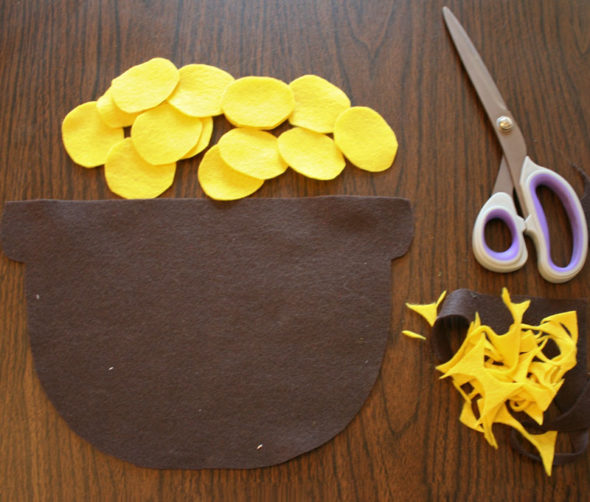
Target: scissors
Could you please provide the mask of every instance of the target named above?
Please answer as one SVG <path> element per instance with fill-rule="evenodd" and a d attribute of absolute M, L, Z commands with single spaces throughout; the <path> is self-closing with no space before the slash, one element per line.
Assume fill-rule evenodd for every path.
<path fill-rule="evenodd" d="M 493 126 L 503 151 L 503 156 L 492 195 L 480 210 L 473 227 L 472 244 L 475 257 L 482 266 L 496 272 L 512 272 L 522 267 L 529 257 L 523 235 L 527 234 L 533 240 L 537 253 L 537 266 L 542 277 L 553 283 L 561 283 L 572 279 L 584 266 L 588 248 L 588 229 L 584 212 L 577 194 L 569 183 L 557 173 L 534 163 L 527 154 L 526 145 L 522 133 L 472 42 L 450 9 L 443 7 L 443 18 L 466 71 Z M 546 186 L 560 199 L 568 218 L 573 240 L 570 262 L 565 266 L 556 266 L 551 257 L 549 232 L 546 216 L 537 194 L 538 186 Z M 510 229 L 511 241 L 509 248 L 499 252 L 491 249 L 485 241 L 485 226 L 494 219 L 500 220 Z M 513 197 L 514 192 L 519 202 L 523 216 L 518 214 Z"/>

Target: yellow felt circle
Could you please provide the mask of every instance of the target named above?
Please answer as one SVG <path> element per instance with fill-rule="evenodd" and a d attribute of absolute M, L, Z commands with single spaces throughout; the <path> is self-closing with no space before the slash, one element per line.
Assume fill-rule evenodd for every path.
<path fill-rule="evenodd" d="M 216 116 L 221 114 L 221 99 L 226 89 L 234 80 L 233 76 L 220 68 L 204 64 L 191 64 L 183 67 L 179 70 L 180 78 L 178 85 L 168 99 L 169 103 L 180 111 L 188 115 L 198 117 Z"/>
<path fill-rule="evenodd" d="M 97 100 L 96 105 L 99 113 L 104 122 L 111 127 L 127 127 L 132 125 L 138 114 L 136 113 L 130 114 L 119 109 L 112 98 L 112 93 L 110 88 Z"/>
<path fill-rule="evenodd" d="M 383 171 L 391 166 L 397 153 L 398 143 L 394 132 L 380 114 L 368 107 L 352 107 L 344 111 L 337 119 L 334 131 L 334 137 L 336 144 L 342 152 L 353 164 L 362 169 L 373 172 Z"/>
<path fill-rule="evenodd" d="M 166 100 L 174 90 L 179 80 L 179 71 L 171 61 L 163 58 L 154 58 L 148 61 L 130 68 L 112 81 L 111 90 L 113 99 L 118 108 L 128 113 L 137 113 L 154 107 Z"/>
<path fill-rule="evenodd" d="M 165 102 L 158 106 L 139 115 L 136 119 L 131 129 L 131 137 L 135 147 L 141 157 L 150 164 L 158 165 L 171 163 L 180 159 L 192 149 L 198 141 L 202 130 L 202 119 L 186 116 Z"/>
<path fill-rule="evenodd" d="M 273 178 L 285 172 L 287 165 L 279 153 L 277 138 L 268 132 L 250 128 L 234 128 L 223 135 L 218 142 L 221 157 L 231 168 L 244 174 L 260 179 L 268 179 Z"/>
<path fill-rule="evenodd" d="M 345 159 L 331 138 L 325 135 L 299 127 L 295 127 L 282 133 L 278 139 L 279 150 L 282 157 L 294 170 L 307 177 L 320 180 L 328 180 L 333 179 L 341 173 L 345 166 Z"/>
<path fill-rule="evenodd" d="M 194 147 L 186 154 L 181 159 L 186 159 L 194 156 L 198 154 L 204 150 L 209 145 L 212 134 L 213 128 L 213 121 L 212 117 L 204 117 L 200 119 L 202 122 L 202 130 L 198 141 Z"/>
<path fill-rule="evenodd" d="M 204 192 L 210 197 L 217 200 L 234 200 L 242 198 L 252 194 L 261 187 L 264 181 L 241 173 L 230 168 L 223 160 L 220 154 L 218 145 L 215 145 L 206 152 L 200 164 L 198 171 L 198 178 Z"/>
<path fill-rule="evenodd" d="M 222 99 L 222 110 L 228 120 L 236 126 L 264 129 L 272 129 L 281 123 L 292 113 L 294 106 L 294 98 L 290 87 L 285 83 L 277 79 L 269 77 L 251 76 L 237 79 L 227 87 Z"/>
<path fill-rule="evenodd" d="M 176 167 L 175 163 L 154 166 L 144 161 L 137 153 L 130 138 L 126 138 L 111 149 L 105 162 L 105 177 L 110 190 L 121 197 L 129 199 L 142 198 L 154 198 L 161 194 L 173 184 Z"/>
<path fill-rule="evenodd" d="M 62 125 L 62 137 L 65 149 L 74 162 L 88 168 L 94 167 L 104 164 L 108 153 L 112 146 L 124 139 L 124 132 L 122 128 L 111 128 L 102 120 L 94 100 L 80 105 L 69 112 L 64 119 Z"/>
<path fill-rule="evenodd" d="M 316 75 L 305 75 L 292 81 L 289 85 L 293 92 L 295 101 L 295 106 L 293 112 L 289 118 L 291 124 L 322 133 L 332 133 L 337 117 L 345 110 L 351 106 L 351 102 L 345 93 L 340 89 L 328 81 Z"/>

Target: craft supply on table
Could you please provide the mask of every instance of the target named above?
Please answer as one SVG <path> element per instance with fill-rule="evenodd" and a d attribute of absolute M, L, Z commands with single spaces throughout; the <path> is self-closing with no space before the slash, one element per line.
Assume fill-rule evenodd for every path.
<path fill-rule="evenodd" d="M 178 161 L 193 157 L 206 149 L 212 137 L 213 117 L 223 114 L 236 128 L 225 133 L 218 142 L 219 150 L 211 150 L 203 157 L 197 177 L 205 194 L 217 200 L 233 200 L 251 195 L 263 185 L 264 181 L 281 175 L 290 166 L 301 175 L 320 180 L 329 180 L 338 176 L 346 166 L 345 157 L 354 165 L 366 171 L 377 172 L 390 168 L 395 158 L 398 146 L 395 133 L 379 113 L 367 107 L 353 106 L 343 90 L 317 75 L 303 75 L 288 84 L 275 78 L 263 76 L 249 76 L 237 79 L 223 70 L 206 64 L 189 64 L 179 69 L 165 58 L 154 58 L 129 69 L 113 80 L 111 85 L 98 100 L 82 104 L 66 115 L 62 125 L 63 144 L 73 161 L 89 169 L 105 164 L 105 176 L 109 189 L 123 198 L 150 198 L 159 196 L 171 186 Z M 277 138 L 271 131 L 287 120 L 293 126 Z M 125 127 L 130 127 L 130 141 L 125 141 Z"/>
<path fill-rule="evenodd" d="M 474 225 L 472 243 L 475 256 L 481 265 L 496 272 L 510 272 L 521 268 L 527 260 L 527 250 L 522 233 L 529 235 L 535 244 L 539 272 L 547 281 L 559 283 L 571 280 L 583 267 L 587 256 L 588 240 L 588 229 L 585 215 L 576 192 L 564 178 L 555 172 L 534 163 L 527 154 L 526 144 L 517 123 L 508 108 L 480 56 L 463 28 L 449 9 L 444 6 L 443 14 L 446 25 L 459 55 L 492 125 L 503 151 L 503 156 L 492 195 L 482 208 Z M 559 266 L 552 260 L 549 232 L 546 215 L 536 192 L 539 186 L 547 187 L 556 194 L 563 206 L 568 217 L 573 240 L 570 262 L 565 266 Z M 511 244 L 507 250 L 495 251 L 488 246 L 485 239 L 485 227 L 494 219 L 500 220 L 508 226 L 511 236 Z M 515 191 L 523 216 L 518 215 L 513 197 Z"/>
<path fill-rule="evenodd" d="M 512 444 L 518 451 L 543 462 L 546 474 L 551 475 L 552 466 L 572 460 L 584 453 L 587 446 L 590 426 L 590 382 L 586 368 L 586 303 L 578 300 L 528 299 L 513 301 L 505 288 L 502 292 L 502 304 L 495 298 L 465 290 L 458 290 L 448 295 L 439 314 L 437 312 L 445 293 L 435 303 L 424 305 L 407 304 L 408 308 L 423 316 L 433 329 L 432 340 L 437 357 L 444 362 L 436 367 L 444 375 L 440 378 L 449 378 L 464 400 L 460 421 L 468 427 L 482 433 L 489 444 L 498 449 L 498 444 L 493 429 L 494 424 L 503 424 L 513 428 Z M 451 351 L 449 338 L 453 331 L 449 322 L 461 321 L 466 333 L 454 355 Z M 568 434 L 575 451 L 571 453 L 555 453 L 557 433 Z M 534 446 L 538 453 L 533 454 L 519 442 L 519 434 Z M 551 406 L 559 410 L 560 416 L 547 418 L 546 412 Z M 404 334 L 413 338 L 427 338 L 413 331 L 403 330 Z"/>
<path fill-rule="evenodd" d="M 139 465 L 160 468 L 255 468 L 283 462 L 317 447 L 343 430 L 361 408 L 377 377 L 390 331 L 392 282 L 391 261 L 407 252 L 413 233 L 412 212 L 408 200 L 388 197 L 331 196 L 298 198 L 245 199 L 226 206 L 207 199 L 179 199 L 80 201 L 41 200 L 6 203 L 1 230 L 2 248 L 10 259 L 24 262 L 29 335 L 36 373 L 52 403 L 74 431 L 103 451 Z"/>

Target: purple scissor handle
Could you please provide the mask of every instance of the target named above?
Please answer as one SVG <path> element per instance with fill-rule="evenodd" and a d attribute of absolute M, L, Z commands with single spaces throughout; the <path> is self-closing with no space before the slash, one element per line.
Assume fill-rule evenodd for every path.
<path fill-rule="evenodd" d="M 504 192 L 495 192 L 488 200 L 481 209 L 475 222 L 472 235 L 472 243 L 474 254 L 477 260 L 483 267 L 496 272 L 512 272 L 522 267 L 527 260 L 528 254 L 523 235 L 526 228 L 524 219 L 518 214 L 512 197 Z M 489 222 L 496 219 L 501 220 L 509 229 L 511 237 L 510 246 L 504 251 L 494 251 L 487 243 L 485 239 L 485 229 Z"/>
<path fill-rule="evenodd" d="M 496 272 L 510 272 L 518 269 L 524 265 L 528 255 L 523 236 L 523 232 L 531 237 L 535 245 L 537 253 L 537 265 L 540 273 L 546 280 L 556 283 L 566 282 L 575 276 L 584 266 L 588 248 L 588 230 L 584 212 L 579 199 L 573 188 L 563 177 L 552 171 L 536 164 L 527 156 L 524 161 L 521 171 L 520 190 L 522 208 L 527 217 L 521 217 L 517 212 L 512 196 L 504 191 L 496 191 L 481 209 L 474 226 L 472 240 L 475 257 L 482 266 Z M 573 239 L 572 253 L 569 263 L 565 266 L 556 265 L 552 259 L 549 232 L 546 215 L 537 195 L 538 186 L 545 186 L 558 196 L 567 214 Z M 511 243 L 507 250 L 499 252 L 492 250 L 485 241 L 485 226 L 494 219 L 499 219 L 508 226 L 511 236 Z M 502 169 L 507 169 L 503 161 Z"/>
<path fill-rule="evenodd" d="M 558 283 L 567 281 L 574 277 L 583 267 L 586 259 L 588 247 L 588 228 L 584 212 L 577 194 L 569 183 L 557 173 L 536 164 L 527 156 L 522 167 L 520 184 L 522 191 L 522 203 L 528 215 L 525 220 L 526 232 L 533 240 L 537 251 L 537 263 L 540 274 L 548 281 Z M 564 267 L 556 265 L 551 258 L 551 253 L 549 233 L 546 216 L 537 194 L 537 189 L 540 185 L 550 189 L 560 200 L 566 212 L 570 225 L 573 240 L 572 253 L 569 263 Z"/>

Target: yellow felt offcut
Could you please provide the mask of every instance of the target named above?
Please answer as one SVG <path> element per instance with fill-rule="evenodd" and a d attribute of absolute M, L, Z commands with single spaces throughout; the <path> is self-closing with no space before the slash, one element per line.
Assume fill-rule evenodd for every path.
<path fill-rule="evenodd" d="M 252 194 L 262 186 L 264 180 L 255 178 L 241 173 L 234 170 L 225 163 L 221 157 L 218 145 L 214 145 L 205 154 L 200 164 L 198 171 L 198 178 L 201 186 L 206 195 L 217 200 L 234 200 L 242 198 Z"/>
<path fill-rule="evenodd" d="M 285 120 L 292 112 L 295 104 L 292 90 L 288 85 L 280 80 L 271 77 L 253 76 L 247 76 L 236 80 L 227 87 L 222 98 L 221 107 L 226 117 L 233 125 L 243 127 L 250 127 L 262 129 L 271 129 L 276 127 Z"/>
<path fill-rule="evenodd" d="M 345 110 L 351 107 L 351 101 L 343 91 L 328 81 L 316 75 L 305 75 L 292 81 L 289 85 L 293 92 L 295 103 L 295 107 L 288 121 L 293 125 L 298 126 L 320 133 L 333 133 L 337 117 Z"/>
<path fill-rule="evenodd" d="M 344 158 L 332 139 L 326 135 L 298 127 L 294 127 L 282 133 L 278 139 L 279 150 L 282 157 L 295 171 L 307 177 L 320 180 L 331 180 L 338 176 L 346 165 Z"/>
<path fill-rule="evenodd" d="M 127 113 L 137 113 L 155 107 L 167 99 L 174 90 L 179 80 L 179 71 L 171 61 L 163 58 L 154 58 L 130 68 L 112 81 L 111 90 L 113 99 L 118 108 Z"/>
<path fill-rule="evenodd" d="M 226 89 L 234 80 L 233 76 L 227 72 L 217 67 L 204 64 L 189 64 L 179 69 L 179 82 L 173 93 L 168 98 L 168 102 L 180 111 L 190 116 L 199 117 L 217 116 L 221 114 L 221 99 Z"/>
<path fill-rule="evenodd" d="M 162 103 L 157 107 L 140 114 L 136 119 L 131 129 L 131 138 L 138 153 L 148 163 L 158 165 L 173 163 L 180 159 L 192 149 L 198 142 L 202 131 L 203 123 L 200 118 L 190 117 L 180 112 L 167 103 Z"/>
<path fill-rule="evenodd" d="M 503 289 L 502 298 L 514 320 L 506 333 L 497 335 L 490 326 L 482 325 L 478 315 L 469 328 L 462 345 L 450 361 L 436 367 L 444 374 L 440 378 L 450 377 L 465 401 L 459 420 L 469 427 L 482 433 L 489 444 L 497 448 L 497 442 L 492 430 L 495 423 L 501 423 L 515 428 L 538 450 L 547 473 L 551 474 L 557 431 L 551 431 L 537 435 L 531 434 L 510 413 L 508 407 L 517 412 L 524 412 L 539 424 L 543 423 L 543 413 L 550 405 L 564 381 L 563 376 L 576 364 L 577 316 L 575 312 L 559 313 L 542 320 L 538 327 L 523 323 L 522 319 L 530 302 L 515 303 L 511 301 L 508 291 Z M 560 352 L 550 358 L 542 352 L 548 340 L 552 340 Z M 474 390 L 468 394 L 462 389 L 466 384 Z M 473 401 L 477 404 L 478 415 L 473 408 Z"/>
<path fill-rule="evenodd" d="M 426 340 L 426 337 L 422 335 L 412 331 L 408 330 L 402 330 L 402 334 L 410 338 L 425 340 Z"/>
<path fill-rule="evenodd" d="M 338 116 L 334 129 L 334 138 L 337 145 L 352 164 L 362 169 L 373 172 L 379 172 L 388 169 L 393 163 L 398 147 L 397 139 L 394 132 L 381 115 L 371 108 L 356 106 L 347 109 Z"/>
<path fill-rule="evenodd" d="M 483 432 L 483 426 L 478 421 L 473 411 L 471 401 L 465 398 L 459 420 L 462 423 L 468 427 L 479 432 Z"/>
<path fill-rule="evenodd" d="M 513 417 L 505 406 L 502 406 L 496 415 L 495 421 L 512 427 L 519 431 L 538 451 L 541 458 L 546 473 L 550 476 L 552 472 L 552 468 L 555 449 L 555 445 L 557 437 L 557 431 L 550 431 L 540 434 L 532 434 L 527 431 L 518 420 Z"/>
<path fill-rule="evenodd" d="M 173 182 L 176 168 L 176 163 L 154 166 L 144 161 L 137 153 L 130 138 L 126 138 L 111 149 L 105 162 L 105 177 L 110 190 L 123 198 L 132 199 L 157 197 L 171 186 Z"/>
<path fill-rule="evenodd" d="M 104 122 L 111 127 L 127 127 L 132 125 L 138 114 L 136 113 L 127 113 L 118 108 L 113 99 L 111 90 L 110 88 L 97 100 L 96 105 L 99 113 Z"/>
<path fill-rule="evenodd" d="M 181 159 L 186 159 L 194 156 L 198 154 L 204 150 L 209 144 L 211 139 L 213 128 L 213 117 L 201 117 L 202 124 L 202 128 L 200 136 L 198 141 L 194 147 L 186 154 Z"/>
<path fill-rule="evenodd" d="M 111 147 L 124 139 L 124 132 L 122 128 L 111 128 L 102 119 L 98 111 L 95 100 L 78 106 L 68 113 L 62 122 L 62 139 L 67 152 L 74 162 L 87 168 L 91 168 L 104 164 L 108 153 Z"/>
<path fill-rule="evenodd" d="M 287 165 L 279 153 L 277 138 L 271 133 L 250 128 L 233 128 L 223 135 L 218 142 L 220 154 L 224 162 L 228 164 L 234 170 L 251 177 L 264 180 L 273 178 L 285 172 Z"/>
<path fill-rule="evenodd" d="M 416 304 L 406 303 L 406 307 L 412 310 L 424 318 L 432 328 L 436 320 L 438 312 L 438 308 L 440 304 L 444 299 L 446 295 L 446 289 L 440 295 L 436 302 L 429 304 Z"/>

